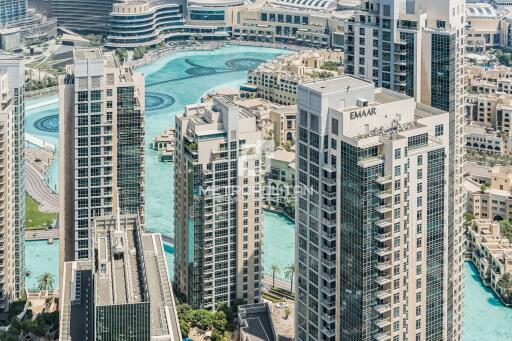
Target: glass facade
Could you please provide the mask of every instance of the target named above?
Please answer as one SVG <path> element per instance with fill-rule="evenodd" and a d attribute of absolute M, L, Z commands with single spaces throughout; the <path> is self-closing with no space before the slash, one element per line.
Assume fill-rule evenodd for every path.
<path fill-rule="evenodd" d="M 224 10 L 206 10 L 204 9 L 200 10 L 192 9 L 189 11 L 189 15 L 191 20 L 208 21 L 224 21 L 225 19 L 225 14 Z"/>
<path fill-rule="evenodd" d="M 432 34 L 431 57 L 431 99 L 431 105 L 436 108 L 451 112 L 455 109 L 455 85 L 456 49 L 456 34 Z"/>
<path fill-rule="evenodd" d="M 102 306 L 97 306 L 95 318 L 96 326 L 96 340 L 101 341 L 115 341 L 119 340 L 146 341 L 150 341 L 151 337 L 150 314 L 150 302 L 142 302 L 142 303 Z"/>
<path fill-rule="evenodd" d="M 26 16 L 27 8 L 27 0 L 2 0 L 0 3 L 0 25 L 2 25 L 14 21 L 22 19 Z"/>
<path fill-rule="evenodd" d="M 119 87 L 117 90 L 117 185 L 119 193 L 119 207 L 122 214 L 131 213 L 138 213 L 141 218 L 141 224 L 144 225 L 144 187 L 143 183 L 144 171 L 144 154 L 142 150 L 144 143 L 144 131 L 143 116 L 134 95 L 134 87 Z"/>
<path fill-rule="evenodd" d="M 445 218 L 446 209 L 444 204 L 445 200 L 445 153 L 443 149 L 428 152 L 427 200 L 427 255 L 426 322 L 426 336 L 427 340 L 439 340 L 443 339 L 443 314 L 445 303 L 443 298 L 445 290 L 444 285 L 444 272 L 445 266 L 444 262 Z"/>
<path fill-rule="evenodd" d="M 380 189 L 375 179 L 384 173 L 383 164 L 363 168 L 358 165 L 359 161 L 377 156 L 377 148 L 360 149 L 343 142 L 340 155 L 341 173 L 341 197 L 340 208 L 341 224 L 340 237 L 341 245 L 339 254 L 341 273 L 339 289 L 342 309 L 340 313 L 341 325 L 341 339 L 359 341 L 371 339 L 374 331 L 373 322 L 376 315 L 373 311 L 373 306 L 375 301 L 374 294 L 378 288 L 375 279 L 379 274 L 374 269 L 377 255 L 373 252 L 375 248 L 385 247 L 375 240 L 375 235 L 377 228 L 374 224 L 376 220 L 382 219 L 374 209 L 382 203 L 375 195 Z"/>

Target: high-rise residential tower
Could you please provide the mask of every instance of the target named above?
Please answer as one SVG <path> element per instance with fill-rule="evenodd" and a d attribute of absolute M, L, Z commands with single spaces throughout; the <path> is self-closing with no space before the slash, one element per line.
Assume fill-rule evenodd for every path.
<path fill-rule="evenodd" d="M 464 50 L 465 0 L 362 0 L 361 10 L 356 11 L 354 18 L 346 24 L 345 64 L 347 73 L 373 81 L 379 86 L 405 93 L 419 102 L 450 112 L 450 134 L 449 191 L 447 209 L 450 227 L 443 236 L 446 246 L 446 272 L 442 275 L 444 283 L 441 289 L 444 297 L 428 304 L 430 318 L 426 326 L 427 331 L 426 340 L 459 340 L 461 336 L 462 308 L 462 277 L 463 263 L 462 244 L 463 236 L 462 164 L 464 149 L 463 137 L 464 101 Z"/>
<path fill-rule="evenodd" d="M 1 103 L 0 114 L 0 256 L 0 310 L 8 309 L 9 303 L 18 298 L 23 294 L 25 286 L 24 255 L 25 209 L 24 146 L 24 67 L 19 59 L 0 58 L 0 99 Z"/>
<path fill-rule="evenodd" d="M 4 0 L 0 2 L 0 26 L 8 23 L 14 21 L 19 20 L 24 18 L 27 12 L 27 0 Z"/>
<path fill-rule="evenodd" d="M 59 80 L 60 119 L 60 208 L 59 223 L 61 234 L 61 260 L 68 261 L 92 258 L 92 219 L 97 216 L 110 215 L 117 207 L 122 214 L 140 214 L 142 226 L 144 222 L 144 78 L 142 74 L 134 72 L 132 68 L 120 64 L 112 54 L 105 53 L 96 49 L 74 49 L 74 63 Z"/>
<path fill-rule="evenodd" d="M 256 116 L 248 110 L 239 107 L 225 97 L 215 97 L 212 102 L 187 106 L 183 115 L 176 117 L 175 186 L 175 280 L 178 290 L 194 308 L 216 309 L 220 303 L 232 303 L 239 298 L 248 304 L 259 301 L 262 275 L 263 210 L 262 206 L 263 180 L 261 144 L 262 134 L 256 123 Z"/>
<path fill-rule="evenodd" d="M 301 189 L 296 210 L 297 225 L 296 244 L 297 278 L 296 332 L 297 340 L 446 340 L 446 302 L 449 265 L 446 236 L 451 228 L 447 207 L 449 198 L 449 171 L 450 149 L 449 114 L 445 111 L 421 104 L 404 94 L 374 86 L 372 82 L 348 76 L 299 85 L 298 101 L 297 184 Z"/>

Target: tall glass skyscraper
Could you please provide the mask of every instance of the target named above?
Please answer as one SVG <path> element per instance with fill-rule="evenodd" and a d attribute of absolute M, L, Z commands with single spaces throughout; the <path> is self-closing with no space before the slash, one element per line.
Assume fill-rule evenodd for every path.
<path fill-rule="evenodd" d="M 0 26 L 6 24 L 10 22 L 24 18 L 26 14 L 27 10 L 27 0 L 2 0 L 0 3 Z"/>
<path fill-rule="evenodd" d="M 413 98 L 398 92 L 375 87 L 371 82 L 348 76 L 299 85 L 298 104 L 297 185 L 303 188 L 298 198 L 296 221 L 296 258 L 298 274 L 296 309 L 296 340 L 352 340 L 356 341 L 385 340 L 444 340 L 447 329 L 445 320 L 448 261 L 444 246 L 450 229 L 448 213 L 450 141 L 448 112 L 415 102 Z"/>
<path fill-rule="evenodd" d="M 433 249 L 428 253 L 432 266 L 428 279 L 439 286 L 428 293 L 427 314 L 425 340 L 459 340 L 461 336 L 462 308 L 462 272 L 463 268 L 462 241 L 463 228 L 462 163 L 464 150 L 463 141 L 464 94 L 463 67 L 465 11 L 465 2 L 461 0 L 363 0 L 353 19 L 346 24 L 345 64 L 348 73 L 373 81 L 379 86 L 408 94 L 415 97 L 416 101 L 450 112 L 449 136 L 450 140 L 448 195 L 447 205 L 448 227 L 443 230 L 442 235 L 437 234 L 428 239 Z M 444 243 L 445 252 L 442 259 L 435 249 Z M 443 271 L 434 270 L 434 264 L 443 266 Z"/>

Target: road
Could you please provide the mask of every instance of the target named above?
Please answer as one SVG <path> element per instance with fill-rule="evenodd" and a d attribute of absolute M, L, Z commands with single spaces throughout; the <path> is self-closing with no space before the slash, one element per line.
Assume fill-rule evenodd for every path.
<path fill-rule="evenodd" d="M 272 275 L 270 274 L 264 274 L 264 276 L 262 282 L 263 288 L 265 292 L 268 292 L 272 286 Z M 276 278 L 275 281 L 275 286 L 284 289 L 289 290 L 290 288 L 290 282 Z"/>

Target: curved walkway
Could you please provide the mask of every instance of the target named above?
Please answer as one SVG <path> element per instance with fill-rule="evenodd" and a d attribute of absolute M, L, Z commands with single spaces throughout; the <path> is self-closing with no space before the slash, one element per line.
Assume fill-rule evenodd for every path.
<path fill-rule="evenodd" d="M 44 212 L 54 213 L 58 213 L 59 209 L 59 196 L 49 188 L 44 178 L 44 172 L 47 167 L 42 167 L 35 161 L 35 157 L 28 151 L 25 166 L 26 164 L 26 191 L 34 200 L 40 204 L 40 210 Z"/>

